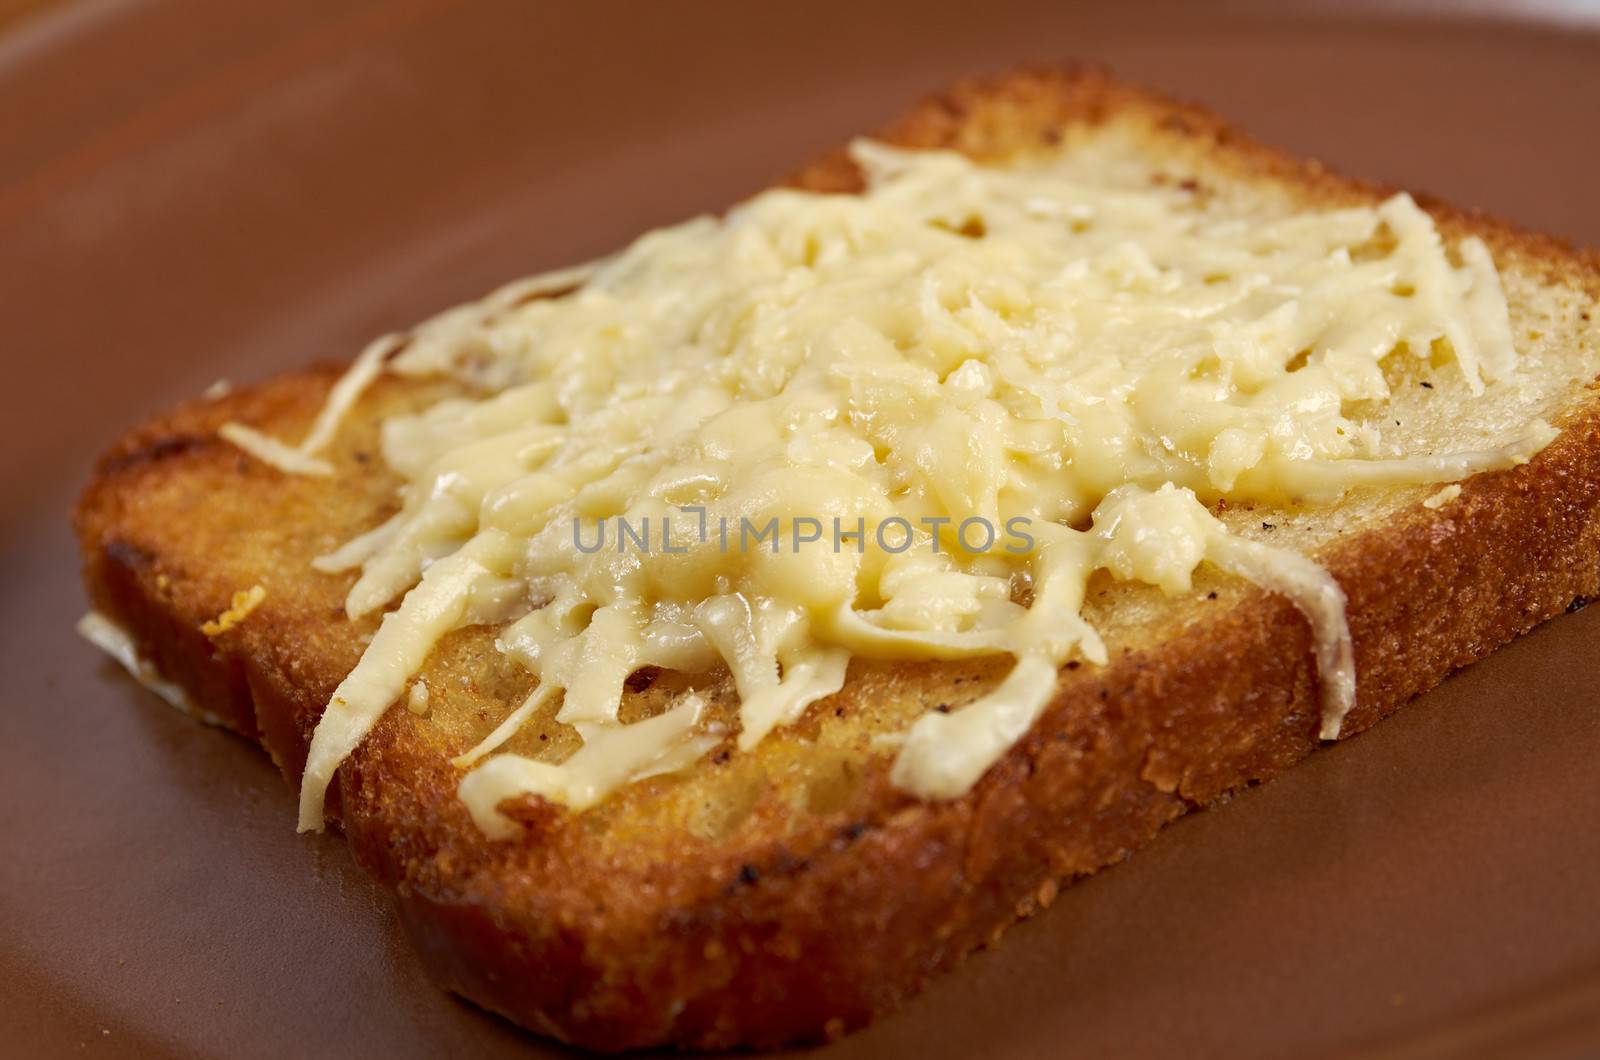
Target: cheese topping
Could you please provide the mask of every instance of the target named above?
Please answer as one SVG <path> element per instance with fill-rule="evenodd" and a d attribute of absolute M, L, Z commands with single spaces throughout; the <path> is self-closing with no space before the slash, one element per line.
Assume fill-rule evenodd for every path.
<path fill-rule="evenodd" d="M 229 631 L 247 618 L 265 598 L 266 592 L 263 586 L 257 584 L 246 590 L 236 591 L 232 596 L 229 607 L 214 620 L 209 620 L 201 625 L 201 632 L 208 637 L 217 637 Z"/>
<path fill-rule="evenodd" d="M 91 610 L 80 619 L 76 627 L 80 636 L 121 665 L 137 682 L 183 713 L 208 724 L 226 727 L 220 716 L 196 706 L 179 685 L 163 678 L 154 663 L 139 654 L 135 640 L 127 630 L 99 612 Z"/>
<path fill-rule="evenodd" d="M 1428 497 L 1424 499 L 1422 503 L 1424 507 L 1435 510 L 1443 507 L 1459 497 L 1461 493 L 1461 486 L 1455 482 L 1443 487 Z"/>
<path fill-rule="evenodd" d="M 363 386 L 379 372 L 460 375 L 474 393 L 383 424 L 383 456 L 408 482 L 399 514 L 317 562 L 322 571 L 360 570 L 346 604 L 351 617 L 388 611 L 361 660 L 333 695 L 313 739 L 301 793 L 301 828 L 322 827 L 324 792 L 336 768 L 407 689 L 440 636 L 467 624 L 499 624 L 501 650 L 537 677 L 537 691 L 478 746 L 461 756 L 461 797 L 492 836 L 517 830 L 496 807 L 530 792 L 581 809 L 630 781 L 687 765 L 721 738 L 697 695 L 634 725 L 618 721 L 625 680 L 640 667 L 731 673 L 739 698 L 736 743 L 745 750 L 842 687 L 850 659 L 958 658 L 1009 653 L 1016 665 L 990 693 L 953 713 L 927 713 L 902 736 L 891 779 L 927 799 L 959 796 L 1028 731 L 1055 691 L 1059 666 L 1074 657 L 1103 663 L 1106 648 L 1079 612 L 1096 572 L 1182 594 L 1206 561 L 1292 599 L 1314 629 L 1327 739 L 1335 737 L 1354 697 L 1354 667 L 1339 585 L 1306 557 L 1229 533 L 1207 507 L 1218 502 L 1331 502 L 1352 486 L 1441 482 L 1526 461 L 1555 435 L 1541 422 L 1505 450 L 1396 457 L 1385 449 L 1377 418 L 1356 413 L 1388 398 L 1388 357 L 1451 358 L 1472 393 L 1511 376 L 1516 365 L 1505 301 L 1489 251 L 1470 238 L 1449 254 L 1429 216 L 1402 194 L 1380 205 L 1262 219 L 1225 215 L 1182 188 L 1131 181 L 1070 159 L 985 167 L 950 152 L 908 152 L 860 141 L 853 150 L 869 181 L 859 197 L 770 190 L 728 213 L 652 232 L 604 262 L 523 282 L 368 348 L 292 461 L 316 457 Z M 496 751 L 528 717 L 552 704 L 583 745 L 561 764 Z"/>

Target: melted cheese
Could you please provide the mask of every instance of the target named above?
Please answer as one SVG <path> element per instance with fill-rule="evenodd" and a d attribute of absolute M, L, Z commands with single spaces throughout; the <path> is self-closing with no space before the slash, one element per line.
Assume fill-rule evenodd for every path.
<path fill-rule="evenodd" d="M 1461 488 L 1459 484 L 1453 483 L 1443 487 L 1422 501 L 1423 506 L 1430 509 L 1438 509 L 1443 507 L 1459 497 L 1461 493 Z"/>
<path fill-rule="evenodd" d="M 139 654 L 136 643 L 128 631 L 97 611 L 90 611 L 79 620 L 76 628 L 79 635 L 117 662 L 140 684 L 183 713 L 208 724 L 227 727 L 219 716 L 196 706 L 180 686 L 163 678 L 153 663 Z"/>
<path fill-rule="evenodd" d="M 265 598 L 266 592 L 263 586 L 257 584 L 246 590 L 236 591 L 231 598 L 230 606 L 215 619 L 201 624 L 201 632 L 208 637 L 218 637 L 232 629 L 249 616 Z"/>
<path fill-rule="evenodd" d="M 619 785 L 683 768 L 714 747 L 723 734 L 702 724 L 705 701 L 692 693 L 663 714 L 629 725 L 578 726 L 584 745 L 562 764 L 555 765 L 509 754 L 497 755 L 465 776 L 459 793 L 479 827 L 494 839 L 516 834 L 516 824 L 496 808 L 507 799 L 535 793 L 580 811 L 597 803 Z"/>
<path fill-rule="evenodd" d="M 405 340 L 403 336 L 391 333 L 369 343 L 331 390 L 328 398 L 303 440 L 294 447 L 238 422 L 225 423 L 219 428 L 218 435 L 261 461 L 288 473 L 326 477 L 332 475 L 332 466 L 318 455 L 331 442 L 343 420 L 362 394 L 380 374 L 384 363 Z"/>
<path fill-rule="evenodd" d="M 1028 731 L 1055 691 L 1059 666 L 1074 657 L 1103 663 L 1106 649 L 1079 612 L 1096 571 L 1182 595 L 1206 562 L 1291 598 L 1314 630 L 1327 738 L 1336 737 L 1356 687 L 1341 589 L 1310 559 L 1230 534 L 1206 507 L 1222 500 L 1328 502 L 1357 485 L 1443 482 L 1525 461 L 1555 434 L 1541 423 L 1505 450 L 1396 457 L 1384 449 L 1377 419 L 1355 413 L 1389 397 L 1383 362 L 1393 356 L 1452 357 L 1472 393 L 1510 378 L 1516 364 L 1505 302 L 1489 251 L 1474 239 L 1447 253 L 1430 217 L 1402 194 L 1377 207 L 1252 219 L 1204 207 L 1185 190 L 1134 182 L 1070 159 L 987 169 L 957 155 L 856 144 L 869 187 L 860 197 L 770 190 L 730 212 L 650 233 L 605 262 L 518 283 L 368 349 L 289 462 L 318 460 L 344 412 L 379 371 L 464 376 L 475 393 L 384 424 L 383 456 L 407 481 L 399 514 L 316 563 L 322 571 L 359 570 L 348 613 L 389 612 L 359 663 L 334 694 L 314 735 L 302 790 L 301 828 L 321 828 L 324 792 L 336 768 L 407 688 L 441 635 L 466 624 L 501 624 L 500 649 L 539 679 L 536 692 L 458 763 L 473 819 L 494 836 L 516 831 L 498 804 L 531 793 L 581 809 L 635 779 L 685 766 L 720 739 L 693 694 L 652 719 L 624 725 L 617 714 L 626 679 L 644 665 L 702 674 L 726 666 L 738 691 L 737 746 L 746 750 L 843 686 L 848 660 L 1014 656 L 1015 666 L 994 691 L 956 712 L 924 715 L 899 740 L 892 781 L 923 798 L 958 797 Z M 582 748 L 559 764 L 499 751 L 530 716 L 553 705 Z"/>
<path fill-rule="evenodd" d="M 255 458 L 286 473 L 330 477 L 333 472 L 332 466 L 326 461 L 243 424 L 228 422 L 218 429 L 219 436 Z"/>

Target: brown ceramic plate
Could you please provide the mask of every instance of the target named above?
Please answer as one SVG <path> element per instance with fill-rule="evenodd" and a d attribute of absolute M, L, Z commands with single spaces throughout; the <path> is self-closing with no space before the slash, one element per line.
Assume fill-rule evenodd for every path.
<path fill-rule="evenodd" d="M 1469 21 L 1434 11 L 1128 8 L 828 0 L 773 7 L 283 0 L 270 4 L 63 2 L 0 35 L 0 496 L 0 577 L 0 807 L 0 1052 L 21 1056 L 66 1055 L 554 1055 L 560 1051 L 431 988 L 383 900 L 334 836 L 296 836 L 291 792 L 254 748 L 184 719 L 117 673 L 70 632 L 82 606 L 66 513 L 96 451 L 125 426 L 220 377 L 254 378 L 316 358 L 345 358 L 365 339 L 520 274 L 603 253 L 640 229 L 724 204 L 956 76 L 1028 60 L 1092 57 L 1128 76 L 1209 103 L 1264 139 L 1592 244 L 1600 243 L 1599 37 L 1559 6 L 1511 18 L 1479 3 Z M 1556 621 L 1456 678 L 1371 732 L 1318 754 L 1284 778 L 1177 824 L 1131 861 L 1069 888 L 1054 908 L 939 983 L 904 1011 L 826 1051 L 829 1056 L 1295 1056 L 1596 1055 L 1600 1050 L 1600 697 L 1592 680 L 1600 607 Z"/>

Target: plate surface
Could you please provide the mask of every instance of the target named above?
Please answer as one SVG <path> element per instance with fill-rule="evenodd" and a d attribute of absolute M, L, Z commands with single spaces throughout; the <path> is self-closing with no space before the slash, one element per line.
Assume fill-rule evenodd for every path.
<path fill-rule="evenodd" d="M 0 1021 L 12 1055 L 549 1055 L 563 1053 L 437 991 L 426 982 L 385 902 L 335 837 L 296 837 L 291 794 L 264 757 L 241 741 L 189 722 L 122 677 L 70 632 L 83 604 L 66 514 L 96 452 L 126 426 L 221 377 L 252 379 L 313 359 L 345 359 L 368 338 L 521 274 L 604 253 L 644 228 L 724 205 L 961 74 L 1078 56 L 1217 108 L 1260 138 L 1594 245 L 1600 244 L 1599 166 L 1600 36 L 1558 4 L 1541 16 L 1446 18 L 1425 5 L 1407 11 L 1119 5 L 1114 12 L 1046 3 L 562 4 L 283 0 L 270 4 L 80 2 L 26 17 L 0 37 L 0 304 L 8 385 L 0 390 L 1 636 L 0 801 L 11 818 L 0 863 Z M 1560 619 L 1460 675 L 1371 732 L 1318 754 L 1280 780 L 1180 822 L 1131 861 L 1068 888 L 1054 907 L 878 1025 L 820 1053 L 828 1057 L 1595 1055 L 1600 1048 L 1600 777 L 1599 608 Z"/>

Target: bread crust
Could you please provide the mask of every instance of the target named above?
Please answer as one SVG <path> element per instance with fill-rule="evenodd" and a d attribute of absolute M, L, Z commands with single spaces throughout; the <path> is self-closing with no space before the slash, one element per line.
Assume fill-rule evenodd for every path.
<path fill-rule="evenodd" d="M 839 1035 L 898 1005 L 934 976 L 1053 898 L 1061 882 L 1112 863 L 1146 843 L 1169 820 L 1278 773 L 1316 748 L 1320 714 L 1307 626 L 1283 598 L 1252 590 L 1226 599 L 1162 643 L 1119 651 L 1105 667 L 1071 668 L 1037 726 L 961 800 L 922 804 L 889 786 L 884 759 L 869 762 L 846 804 L 823 812 L 771 817 L 724 843 L 684 833 L 622 847 L 592 843 L 582 817 L 537 801 L 521 812 L 525 838 L 494 844 L 475 830 L 454 793 L 459 774 L 402 711 L 391 711 L 339 771 L 329 802 L 361 864 L 395 893 L 403 921 L 439 983 L 536 1031 L 589 1048 L 773 1046 Z M 339 609 L 348 581 L 297 574 L 289 566 L 372 523 L 391 503 L 395 479 L 376 465 L 337 482 L 285 478 L 218 441 L 215 428 L 230 418 L 292 430 L 312 417 L 337 369 L 314 369 L 170 413 L 124 438 L 103 458 L 75 516 L 94 607 L 133 632 L 145 657 L 237 732 L 260 742 L 295 783 L 323 703 L 358 656 L 361 632 Z M 1600 398 L 1569 412 L 1560 437 L 1526 466 L 1465 480 L 1459 499 L 1437 511 L 1416 506 L 1317 555 L 1347 592 L 1360 691 L 1343 733 L 1360 732 L 1446 676 L 1600 589 Z M 951 147 L 989 158 L 1055 142 L 1065 129 L 1132 115 L 1241 174 L 1281 182 L 1313 202 L 1371 201 L 1389 189 L 1345 179 L 1247 140 L 1213 115 L 1083 70 L 1041 70 L 964 84 L 917 107 L 884 137 L 912 147 Z M 1427 201 L 1447 234 L 1478 233 L 1503 257 L 1597 298 L 1600 262 L 1549 239 Z M 273 521 L 306 528 L 268 543 L 285 554 L 231 555 L 229 570 L 283 566 L 258 619 L 213 639 L 197 631 L 240 586 L 216 570 L 215 556 L 257 519 L 268 496 Z M 805 169 L 794 182 L 818 190 L 855 190 L 860 178 L 842 152 Z M 864 701 L 928 679 L 916 666 L 881 669 L 844 693 Z M 414 384 L 385 379 L 366 403 L 378 411 L 428 399 Z"/>

